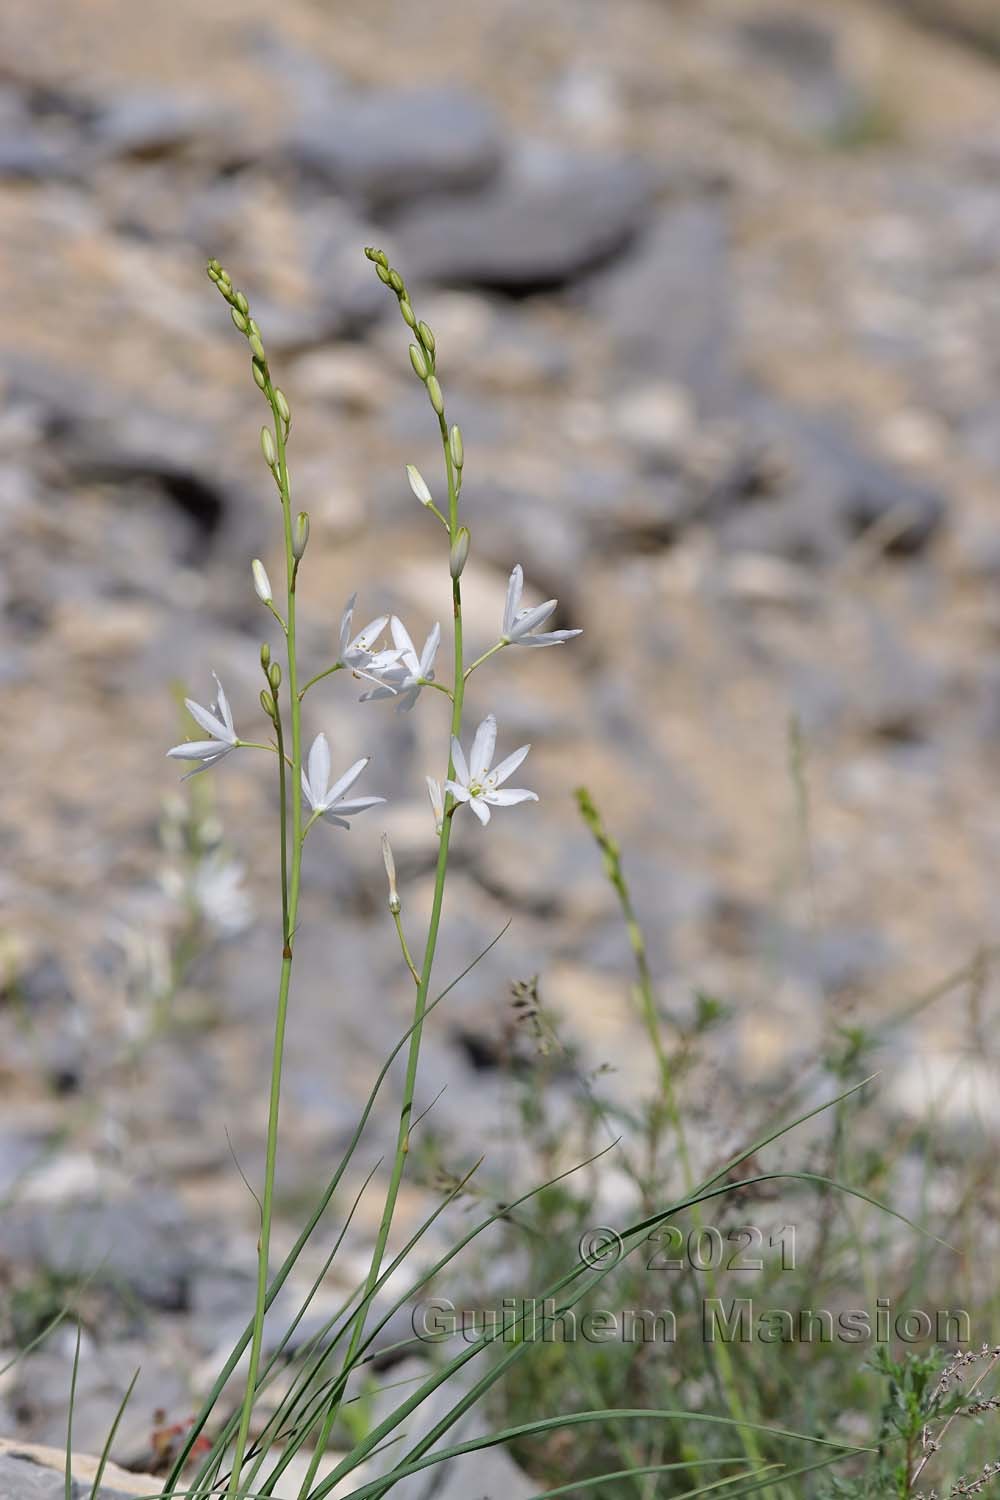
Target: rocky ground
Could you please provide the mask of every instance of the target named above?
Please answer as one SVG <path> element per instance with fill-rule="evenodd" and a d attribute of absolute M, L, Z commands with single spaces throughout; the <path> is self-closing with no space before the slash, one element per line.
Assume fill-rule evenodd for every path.
<path fill-rule="evenodd" d="M 248 1306 L 255 1209 L 232 1160 L 258 1177 L 277 954 L 272 766 L 246 751 L 179 794 L 164 748 L 183 736 L 177 685 L 206 702 L 217 670 L 248 736 L 257 737 L 261 613 L 248 583 L 253 554 L 278 569 L 276 509 L 256 443 L 260 415 L 242 347 L 203 269 L 216 254 L 249 293 L 294 412 L 293 486 L 314 524 L 301 596 L 304 655 L 315 671 L 330 660 L 343 599 L 358 588 L 365 616 L 397 608 L 419 640 L 448 607 L 438 536 L 405 485 L 404 462 L 436 475 L 434 427 L 407 365 L 405 332 L 360 247 L 384 244 L 436 333 L 450 412 L 465 431 L 470 649 L 494 639 L 511 563 L 585 635 L 568 649 L 507 654 L 474 678 L 469 719 L 495 708 L 506 747 L 530 738 L 539 805 L 460 829 L 438 972 L 449 979 L 513 917 L 513 929 L 473 973 L 428 1036 L 422 1100 L 459 1154 L 502 1131 L 511 1110 L 495 1066 L 509 1031 L 508 981 L 535 973 L 588 1066 L 612 1063 L 611 1092 L 649 1075 L 628 1000 L 628 946 L 570 792 L 586 781 L 624 845 L 664 1002 L 684 1016 L 698 988 L 733 1005 L 715 1060 L 735 1094 L 813 1056 L 833 1018 L 870 1024 L 962 965 L 994 939 L 1000 750 L 999 76 L 977 5 L 633 0 L 336 5 L 174 1 L 156 20 L 123 0 L 10 0 L 0 21 L 0 422 L 6 760 L 0 791 L 3 999 L 0 1269 L 10 1291 L 8 1343 L 95 1264 L 77 1440 L 97 1448 L 134 1366 L 144 1369 L 116 1457 L 142 1464 L 157 1410 L 183 1417 Z M 433 843 L 423 775 L 440 770 L 446 725 L 440 700 L 400 716 L 335 679 L 310 699 L 309 729 L 329 732 L 338 765 L 374 750 L 368 788 L 393 797 L 346 836 L 322 828 L 310 839 L 289 1051 L 278 1251 L 288 1245 L 410 1004 L 384 899 L 378 833 L 391 830 L 413 931 L 429 905 Z M 987 984 L 924 1015 L 894 1054 L 884 1085 L 887 1112 L 908 1117 L 964 1067 L 942 1108 L 996 1131 Z M 60 1444 L 71 1347 L 56 1340 L 4 1378 L 2 1424 L 10 1434 Z M 373 1208 L 346 1262 L 356 1271 Z M 364 1170 L 392 1131 L 389 1108 Z"/>

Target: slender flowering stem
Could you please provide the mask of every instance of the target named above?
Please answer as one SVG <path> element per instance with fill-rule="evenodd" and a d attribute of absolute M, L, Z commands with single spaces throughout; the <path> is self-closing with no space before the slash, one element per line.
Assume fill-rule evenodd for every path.
<path fill-rule="evenodd" d="M 303 836 L 300 784 L 302 767 L 301 702 L 297 686 L 296 621 L 296 560 L 293 549 L 293 526 L 286 453 L 285 426 L 265 361 L 258 361 L 264 380 L 264 392 L 273 413 L 276 460 L 274 470 L 282 506 L 287 586 L 286 641 L 291 733 L 291 845 L 288 849 L 287 796 L 284 755 L 279 756 L 281 809 L 283 945 L 273 1047 L 259 1245 L 256 1299 L 247 1381 L 236 1440 L 228 1490 L 229 1500 L 236 1500 L 249 1432 L 260 1366 L 266 1301 L 284 1045 L 300 885 Z"/>
<path fill-rule="evenodd" d="M 656 1060 L 664 1112 L 674 1133 L 685 1192 L 691 1197 L 695 1182 L 683 1119 L 677 1100 L 673 1077 L 673 1064 L 665 1046 L 644 936 L 624 873 L 618 845 L 605 829 L 601 816 L 586 788 L 578 787 L 576 797 L 580 813 L 604 856 L 606 874 L 618 898 L 635 961 L 638 981 L 636 990 L 641 1016 Z M 717 1364 L 720 1384 L 732 1417 L 738 1426 L 746 1457 L 753 1463 L 763 1463 L 762 1455 L 737 1384 L 733 1362 L 727 1344 L 721 1340 L 710 1345 Z M 657 1169 L 656 1152 L 658 1129 L 655 1115 L 651 1114 L 649 1124 L 649 1151 L 651 1175 L 655 1178 Z M 693 1202 L 690 1212 L 696 1229 L 701 1230 L 704 1222 L 698 1202 Z M 709 1296 L 716 1296 L 717 1284 L 714 1271 L 709 1267 L 705 1273 Z"/>
<path fill-rule="evenodd" d="M 349 1373 L 363 1337 L 367 1312 L 380 1274 L 407 1159 L 423 1025 L 441 920 L 455 800 L 450 791 L 446 796 L 441 827 L 430 918 L 421 968 L 411 965 L 417 981 L 413 1029 L 410 1040 L 397 1140 L 390 1179 L 362 1300 L 357 1314 L 342 1373 Z M 450 736 L 457 738 L 461 732 L 465 682 L 460 578 L 452 577 L 453 650 L 454 666 Z M 446 419 L 443 410 L 437 410 L 445 463 L 449 503 L 448 514 L 449 545 L 453 547 L 459 531 L 458 508 L 461 477 L 454 464 Z M 299 1500 L 305 1500 L 310 1493 L 340 1405 L 339 1397 L 328 1410 L 316 1442 L 313 1456 L 299 1492 Z M 424 354 L 432 373 L 435 365 L 433 350 L 424 345 Z M 447 778 L 454 778 L 455 770 L 449 747 Z"/>

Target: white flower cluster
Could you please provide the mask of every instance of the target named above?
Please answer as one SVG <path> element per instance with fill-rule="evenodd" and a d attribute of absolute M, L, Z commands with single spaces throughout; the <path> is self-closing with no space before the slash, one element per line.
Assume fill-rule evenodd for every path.
<path fill-rule="evenodd" d="M 371 685 L 362 695 L 362 701 L 394 698 L 401 709 L 412 710 L 423 687 L 435 685 L 435 663 L 442 631 L 436 622 L 419 652 L 400 618 L 381 614 L 354 634 L 355 594 L 348 600 L 341 619 L 337 659 L 331 671 L 346 670 Z M 444 783 L 457 804 L 467 803 L 483 826 L 490 821 L 491 809 L 537 799 L 535 792 L 502 786 L 527 756 L 530 746 L 522 746 L 493 767 L 497 733 L 496 717 L 491 713 L 478 725 L 468 760 L 457 737 L 451 738 L 454 777 Z M 302 793 L 313 815 L 342 828 L 350 828 L 349 818 L 385 801 L 383 797 L 346 797 L 371 758 L 361 758 L 331 785 L 331 759 L 327 737 L 321 733 L 315 737 L 302 772 Z M 510 574 L 499 638 L 486 657 L 509 645 L 540 647 L 561 644 L 582 632 L 575 630 L 541 631 L 559 603 L 554 598 L 532 608 L 522 608 L 523 570 L 518 564 Z M 237 735 L 228 699 L 216 675 L 217 697 L 208 709 L 186 698 L 187 710 L 210 738 L 184 742 L 167 751 L 169 757 L 199 762 L 189 776 L 215 765 L 234 749 L 249 744 Z M 427 777 L 428 790 L 438 830 L 444 817 L 444 795 L 439 782 Z M 256 560 L 252 572 L 255 590 L 264 604 L 271 605 L 271 590 L 264 567 Z M 415 478 L 424 484 L 414 469 L 410 483 L 420 498 Z M 387 629 L 392 645 L 383 640 Z"/>

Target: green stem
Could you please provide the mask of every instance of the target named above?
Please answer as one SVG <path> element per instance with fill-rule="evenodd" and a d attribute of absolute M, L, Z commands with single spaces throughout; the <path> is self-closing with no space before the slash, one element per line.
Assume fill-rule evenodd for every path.
<path fill-rule="evenodd" d="M 325 678 L 338 671 L 344 669 L 344 663 L 337 662 L 317 674 L 306 682 L 298 694 L 299 701 L 301 701 L 310 688 Z"/>
<path fill-rule="evenodd" d="M 362 1298 L 342 1372 L 349 1372 L 364 1334 L 365 1321 L 383 1261 L 408 1154 L 410 1130 L 423 1025 L 442 912 L 452 822 L 456 804 L 452 794 L 448 792 L 441 828 L 432 905 L 422 964 L 417 983 L 413 1028 L 410 1040 L 396 1148 L 383 1211 Z M 463 650 L 461 590 L 459 578 L 452 581 L 453 611 L 454 679 L 450 733 L 457 738 L 461 728 L 465 682 Z M 322 1455 L 327 1445 L 340 1404 L 339 1396 L 326 1413 L 298 1499 L 305 1500 L 312 1488 Z M 449 535 L 453 542 L 458 530 L 458 483 L 452 462 L 446 421 L 442 413 L 439 420 L 447 474 L 449 501 Z M 448 778 L 454 777 L 454 766 L 449 748 Z"/>
<path fill-rule="evenodd" d="M 408 968 L 415 982 L 419 987 L 421 977 L 420 972 L 416 967 L 411 955 L 403 930 L 400 911 L 396 910 L 392 914 L 401 948 L 402 954 Z"/>
<path fill-rule="evenodd" d="M 282 881 L 283 943 L 272 1060 L 264 1180 L 261 1209 L 256 1300 L 247 1379 L 228 1490 L 229 1500 L 236 1500 L 251 1421 L 261 1357 L 267 1289 L 282 1070 L 293 953 L 293 938 L 297 925 L 302 857 L 302 799 L 300 789 L 302 758 L 301 733 L 301 702 L 297 687 L 295 568 L 292 522 L 284 428 L 268 372 L 265 393 L 273 413 L 277 454 L 277 470 L 283 515 L 287 588 L 287 662 L 292 744 L 291 749 L 291 790 L 292 822 L 290 859 L 287 850 L 287 791 L 284 754 L 280 754 L 280 813 L 283 877 Z"/>
<path fill-rule="evenodd" d="M 476 669 L 495 654 L 509 644 L 505 638 L 496 643 L 472 663 L 466 670 L 464 674 L 466 682 Z"/>
<path fill-rule="evenodd" d="M 640 1014 L 656 1060 L 664 1111 L 675 1136 L 685 1191 L 690 1198 L 694 1188 L 694 1179 L 683 1120 L 674 1085 L 672 1064 L 664 1042 L 645 941 L 622 867 L 619 846 L 607 832 L 596 807 L 586 789 L 577 788 L 576 796 L 580 812 L 603 854 L 606 874 L 618 898 L 636 965 Z M 730 1351 L 725 1343 L 716 1342 L 711 1345 L 717 1363 L 720 1383 L 732 1417 L 739 1425 L 740 1436 L 747 1458 L 754 1463 L 764 1463 L 754 1430 L 748 1424 L 747 1412 L 740 1394 Z M 654 1112 L 649 1125 L 651 1167 L 655 1169 L 657 1125 Z M 714 1272 L 709 1268 L 705 1273 L 710 1297 L 716 1296 L 717 1284 Z M 703 1222 L 699 1206 L 695 1203 L 690 1210 L 697 1229 Z"/>

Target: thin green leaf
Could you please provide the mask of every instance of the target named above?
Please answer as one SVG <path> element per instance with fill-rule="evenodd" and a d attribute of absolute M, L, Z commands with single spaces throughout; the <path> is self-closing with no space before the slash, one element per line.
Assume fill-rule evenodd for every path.
<path fill-rule="evenodd" d="M 426 1455 L 411 1462 L 405 1461 L 385 1475 L 351 1492 L 344 1500 L 367 1500 L 392 1483 L 428 1467 L 466 1454 L 555 1430 L 603 1422 L 631 1420 L 678 1420 L 710 1423 L 731 1428 L 749 1427 L 754 1431 L 767 1436 L 807 1442 L 836 1449 L 839 1454 L 872 1453 L 872 1449 L 765 1424 L 743 1421 L 711 1413 L 690 1412 L 683 1409 L 609 1408 L 539 1419 L 478 1437 Z"/>
<path fill-rule="evenodd" d="M 574 1480 L 566 1484 L 532 1496 L 529 1500 L 551 1500 L 555 1497 L 583 1490 L 611 1480 L 636 1478 L 653 1474 L 660 1474 L 675 1471 L 686 1471 L 698 1468 L 724 1464 L 745 1463 L 745 1454 L 733 1457 L 680 1460 L 667 1463 L 638 1466 Z M 727 1482 L 732 1483 L 745 1476 L 745 1474 L 727 1476 Z M 769 1470 L 779 1465 L 767 1465 Z"/>
<path fill-rule="evenodd" d="M 72 1478 L 72 1433 L 81 1339 L 81 1329 L 78 1323 L 77 1328 L 74 1358 L 72 1370 L 67 1422 L 66 1456 L 65 1463 L 65 1500 L 72 1500 L 73 1483 Z"/>
<path fill-rule="evenodd" d="M 269 1309 L 294 1266 L 331 1200 L 350 1162 L 372 1111 L 377 1096 L 395 1058 L 406 1044 L 416 1027 L 415 1022 L 400 1038 L 388 1055 L 376 1078 L 354 1132 L 338 1167 L 321 1195 L 317 1205 L 270 1285 L 265 1301 L 265 1311 Z M 252 1338 L 254 1319 L 248 1323 L 193 1421 L 171 1469 L 164 1482 L 163 1494 L 175 1491 L 184 1467 L 225 1386 Z M 510 925 L 509 919 L 496 936 L 425 1009 L 423 1021 L 474 968 L 504 936 Z"/>
<path fill-rule="evenodd" d="M 90 1494 L 90 1500 L 97 1500 L 102 1480 L 113 1443 L 124 1412 L 132 1394 L 141 1369 L 137 1368 L 124 1394 L 115 1416 L 101 1453 Z"/>

